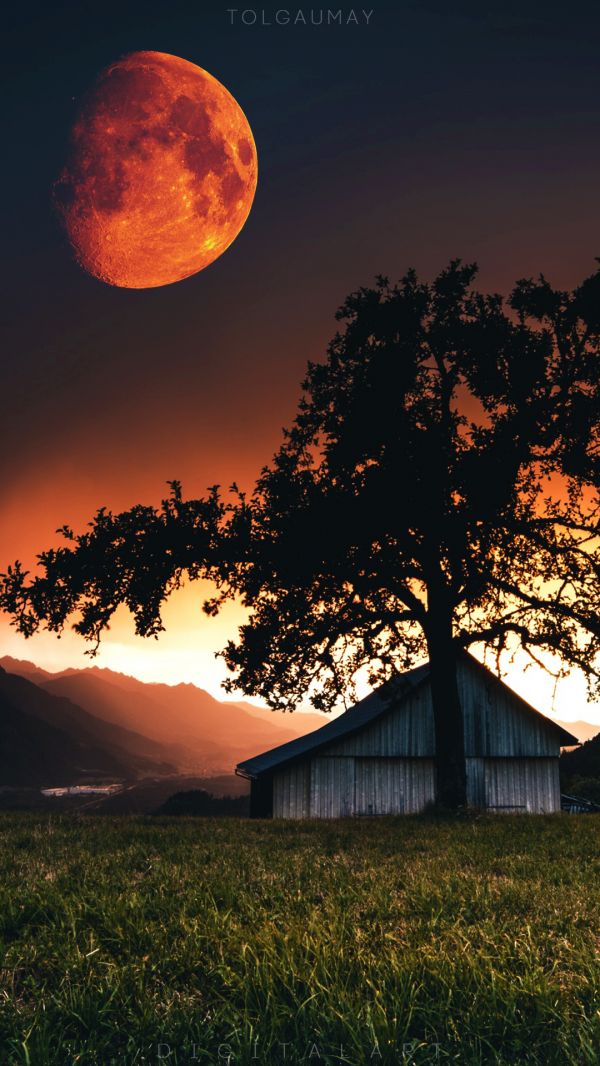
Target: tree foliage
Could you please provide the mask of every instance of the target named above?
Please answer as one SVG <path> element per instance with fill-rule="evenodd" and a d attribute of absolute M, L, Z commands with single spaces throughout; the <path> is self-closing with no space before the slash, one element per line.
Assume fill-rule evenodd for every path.
<path fill-rule="evenodd" d="M 260 696 L 276 707 L 292 707 L 309 694 L 315 706 L 327 709 L 351 690 L 361 671 L 375 684 L 449 643 L 454 649 L 482 645 L 498 654 L 518 647 L 548 668 L 548 653 L 561 671 L 579 666 L 593 686 L 599 679 L 600 625 L 600 365 L 600 271 L 572 291 L 555 290 L 544 277 L 518 281 L 508 301 L 475 290 L 476 267 L 454 261 L 428 285 L 411 270 L 395 285 L 384 277 L 350 295 L 336 315 L 341 325 L 322 363 L 309 363 L 296 419 L 250 495 L 212 488 L 204 499 L 186 500 L 177 481 L 159 508 L 137 506 L 119 515 L 101 509 L 82 535 L 63 528 L 64 545 L 41 554 L 39 572 L 31 576 L 17 563 L 1 577 L 0 603 L 25 635 L 43 626 L 58 632 L 72 616 L 77 632 L 97 643 L 119 604 L 130 607 L 138 634 L 155 635 L 162 629 L 161 609 L 166 597 L 186 579 L 210 578 L 217 590 L 204 609 L 214 615 L 226 599 L 239 596 L 249 610 L 249 619 L 223 653 L 233 673 L 229 686 Z"/>

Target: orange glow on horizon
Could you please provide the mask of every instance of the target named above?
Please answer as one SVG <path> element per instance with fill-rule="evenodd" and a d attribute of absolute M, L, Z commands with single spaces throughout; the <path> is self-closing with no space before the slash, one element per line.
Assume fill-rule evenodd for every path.
<path fill-rule="evenodd" d="M 239 604 L 229 603 L 216 619 L 207 618 L 201 610 L 201 604 L 212 588 L 208 582 L 195 582 L 174 593 L 166 605 L 163 616 L 166 629 L 157 640 L 136 637 L 131 617 L 125 608 L 118 609 L 109 632 L 104 635 L 97 657 L 84 654 L 90 647 L 78 636 L 68 629 L 60 638 L 44 631 L 27 640 L 15 632 L 4 617 L 0 621 L 0 654 L 30 661 L 51 672 L 72 668 L 83 669 L 94 666 L 133 676 L 144 682 L 158 682 L 172 685 L 190 683 L 207 691 L 217 699 L 249 699 L 241 692 L 236 695 L 225 693 L 221 686 L 228 673 L 222 660 L 215 655 L 234 636 L 248 614 Z M 569 722 L 581 719 L 600 725 L 600 703 L 588 703 L 584 678 L 575 672 L 558 684 L 554 694 L 554 680 L 540 668 L 527 666 L 528 660 L 524 653 L 518 651 L 512 664 L 507 655 L 503 661 L 503 680 L 528 702 L 546 715 Z M 369 694 L 369 686 L 364 682 L 358 684 L 359 699 Z M 488 668 L 495 670 L 495 663 L 488 657 Z M 483 657 L 478 647 L 475 651 L 478 658 Z"/>
<path fill-rule="evenodd" d="M 200 607 L 212 588 L 207 581 L 188 584 L 168 599 L 163 615 L 166 630 L 156 641 L 135 636 L 131 617 L 125 608 L 119 609 L 95 659 L 85 654 L 88 645 L 68 629 L 60 638 L 45 631 L 28 640 L 16 633 L 5 616 L 0 616 L 0 654 L 29 660 L 50 671 L 98 666 L 134 676 L 143 681 L 171 683 L 191 682 L 219 699 L 248 698 L 241 693 L 233 698 L 220 688 L 228 672 L 222 660 L 214 656 L 234 637 L 247 616 L 240 604 L 229 603 L 216 619 L 206 617 Z M 121 466 L 118 455 L 104 456 L 109 468 L 97 478 L 89 474 L 84 478 L 66 458 L 43 475 L 43 466 L 5 494 L 0 539 L 0 571 L 18 557 L 30 570 L 35 566 L 35 553 L 60 542 L 55 529 L 65 522 L 80 532 L 101 503 L 116 511 L 130 507 L 134 501 L 157 504 L 156 486 L 162 484 L 154 462 L 132 479 L 131 471 Z M 600 703 L 588 702 L 584 679 L 576 671 L 559 683 L 555 694 L 553 679 L 537 667 L 526 668 L 528 660 L 524 653 L 516 653 L 514 665 L 505 657 L 505 682 L 542 713 L 568 721 L 581 719 L 600 724 Z M 201 493 L 201 484 L 209 484 L 211 471 L 216 481 L 226 484 L 236 467 L 245 475 L 240 481 L 241 487 L 251 487 L 259 467 L 254 452 L 241 453 L 236 466 L 227 451 L 211 457 L 199 481 L 198 468 L 202 455 L 184 452 L 177 468 L 182 470 L 185 494 Z M 255 444 L 257 454 L 269 454 L 270 445 Z M 279 429 L 275 427 L 270 444 L 273 448 L 278 444 Z M 361 698 L 369 692 L 366 684 L 358 686 Z M 491 656 L 487 664 L 495 670 Z"/>

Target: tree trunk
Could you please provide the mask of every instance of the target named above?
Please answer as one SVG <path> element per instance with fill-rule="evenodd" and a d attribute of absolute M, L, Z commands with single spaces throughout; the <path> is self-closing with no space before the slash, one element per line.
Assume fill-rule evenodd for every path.
<path fill-rule="evenodd" d="M 466 784 L 466 769 L 464 739 L 464 725 L 457 679 L 457 652 L 453 642 L 451 621 L 430 610 L 431 622 L 427 636 L 430 666 L 430 677 L 434 719 L 437 777 L 437 804 L 441 807 L 455 810 L 467 805 Z"/>

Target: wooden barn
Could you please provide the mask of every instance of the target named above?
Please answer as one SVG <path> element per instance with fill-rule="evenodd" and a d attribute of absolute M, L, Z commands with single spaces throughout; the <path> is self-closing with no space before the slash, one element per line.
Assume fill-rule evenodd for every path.
<path fill-rule="evenodd" d="M 420 812 L 435 800 L 436 786 L 434 728 L 428 664 L 394 679 L 316 731 L 240 763 L 235 773 L 251 780 L 251 813 L 253 817 L 300 818 L 331 818 L 355 815 L 379 815 Z M 497 812 L 547 813 L 561 810 L 558 761 L 561 747 L 578 744 L 576 738 L 528 704 L 472 656 L 464 654 L 459 661 L 458 680 L 464 719 L 468 801 L 471 806 Z"/>

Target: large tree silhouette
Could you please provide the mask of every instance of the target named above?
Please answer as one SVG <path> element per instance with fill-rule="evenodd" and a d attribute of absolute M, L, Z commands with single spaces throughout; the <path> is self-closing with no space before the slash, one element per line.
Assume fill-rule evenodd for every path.
<path fill-rule="evenodd" d="M 65 545 L 40 555 L 41 572 L 31 578 L 18 563 L 2 577 L 0 603 L 26 635 L 42 625 L 57 631 L 75 613 L 75 630 L 97 642 L 120 603 L 132 609 L 138 634 L 157 634 L 162 627 L 160 611 L 166 596 L 186 578 L 211 577 L 218 590 L 204 608 L 211 615 L 230 597 L 239 596 L 250 611 L 249 619 L 223 653 L 233 675 L 227 685 L 261 697 L 274 707 L 292 708 L 308 695 L 316 707 L 329 710 L 342 696 L 351 698 L 356 677 L 365 671 L 373 685 L 427 656 L 430 661 L 437 753 L 439 802 L 450 807 L 466 803 L 465 757 L 456 665 L 460 650 L 477 644 L 500 653 L 519 647 L 548 669 L 548 652 L 561 671 L 580 666 L 593 687 L 599 680 L 600 626 L 600 391 L 599 386 L 600 272 L 571 292 L 557 291 L 544 279 L 519 281 L 506 305 L 499 295 L 482 295 L 472 287 L 476 269 L 454 261 L 429 285 L 410 272 L 396 285 L 383 278 L 351 295 L 337 314 L 342 325 L 322 363 L 309 364 L 297 417 L 251 495 L 212 489 L 204 500 L 184 500 L 178 482 L 159 509 L 138 506 L 118 516 L 101 509 L 83 535 L 64 528 Z"/>

